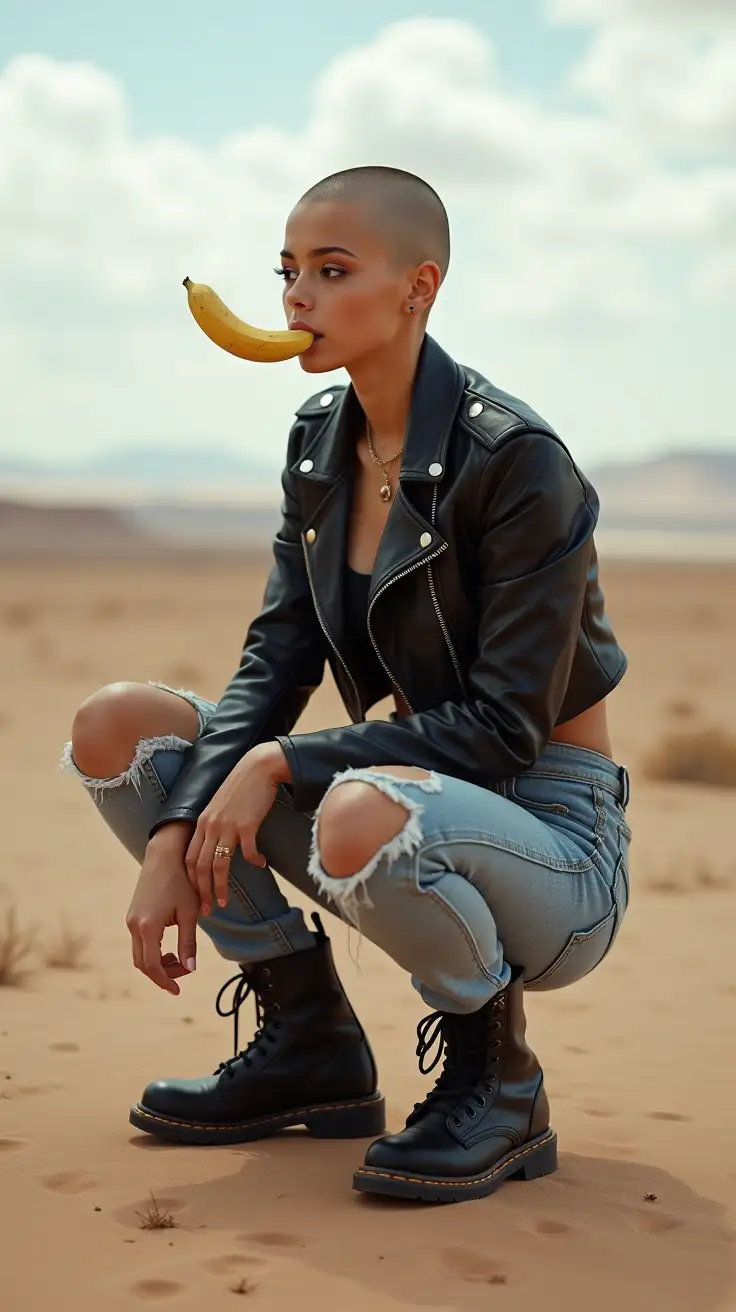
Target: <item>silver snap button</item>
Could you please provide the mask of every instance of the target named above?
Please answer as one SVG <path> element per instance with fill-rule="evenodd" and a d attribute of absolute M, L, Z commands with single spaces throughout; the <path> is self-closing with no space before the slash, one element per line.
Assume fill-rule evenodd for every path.
<path fill-rule="evenodd" d="M 443 466 L 439 463 L 434 463 L 429 466 L 428 472 L 432 476 L 437 477 L 443 473 Z"/>
<path fill-rule="evenodd" d="M 313 461 L 310 459 L 305 459 L 300 463 L 299 468 L 301 472 L 308 473 L 312 471 L 314 467 Z"/>
<path fill-rule="evenodd" d="M 484 407 L 482 403 L 478 402 L 474 402 L 470 407 L 468 413 L 471 418 L 478 417 L 482 412 Z"/>
<path fill-rule="evenodd" d="M 319 404 L 324 407 L 330 406 L 334 398 L 334 394 L 327 392 L 321 396 Z"/>
<path fill-rule="evenodd" d="M 424 532 L 420 538 L 420 547 L 425 548 L 431 544 L 432 538 L 430 532 Z"/>
<path fill-rule="evenodd" d="M 308 543 L 312 544 L 316 539 L 316 532 L 313 528 L 309 528 L 306 532 L 305 536 Z"/>

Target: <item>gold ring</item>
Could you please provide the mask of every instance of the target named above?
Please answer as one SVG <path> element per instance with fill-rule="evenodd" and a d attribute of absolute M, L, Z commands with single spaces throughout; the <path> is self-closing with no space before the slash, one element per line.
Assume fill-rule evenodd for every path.
<path fill-rule="evenodd" d="M 233 849 L 228 846 L 222 845 L 217 845 L 215 849 L 215 857 L 219 856 L 232 857 L 233 853 Z"/>

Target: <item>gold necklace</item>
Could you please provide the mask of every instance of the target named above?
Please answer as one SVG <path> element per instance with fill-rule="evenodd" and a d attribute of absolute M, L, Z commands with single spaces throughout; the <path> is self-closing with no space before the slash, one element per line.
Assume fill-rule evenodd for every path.
<path fill-rule="evenodd" d="M 387 460 L 381 460 L 378 456 L 373 445 L 371 425 L 366 418 L 366 433 L 369 452 L 372 459 L 381 469 L 384 481 L 380 489 L 380 497 L 383 502 L 387 503 L 392 499 L 393 491 L 389 476 L 389 468 L 403 453 L 404 448 L 403 444 L 399 451 Z"/>

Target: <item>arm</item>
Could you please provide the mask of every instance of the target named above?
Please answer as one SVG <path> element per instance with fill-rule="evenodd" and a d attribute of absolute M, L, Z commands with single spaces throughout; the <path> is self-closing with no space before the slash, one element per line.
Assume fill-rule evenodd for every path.
<path fill-rule="evenodd" d="M 283 492 L 282 523 L 273 544 L 274 562 L 267 582 L 261 612 L 248 628 L 240 663 L 205 730 L 187 752 L 184 764 L 150 835 L 173 821 L 188 821 L 192 826 L 239 760 L 255 745 L 289 732 L 323 677 L 326 656 L 325 641 L 314 610 L 305 568 L 300 534 L 301 519 L 295 481 L 289 469 L 295 457 L 295 443 L 301 425 L 293 425 L 282 480 Z"/>
<path fill-rule="evenodd" d="M 465 702 L 450 701 L 392 722 L 376 720 L 336 729 L 301 735 L 278 735 L 291 774 L 296 806 L 303 811 L 316 807 L 335 772 L 350 767 L 406 763 L 452 775 L 485 786 L 529 769 L 550 738 L 565 694 L 578 636 L 598 506 L 594 490 L 580 475 L 565 447 L 547 434 L 531 432 L 514 436 L 488 458 L 481 485 L 482 529 L 478 560 L 480 614 L 476 657 L 468 673 L 468 693 Z"/>

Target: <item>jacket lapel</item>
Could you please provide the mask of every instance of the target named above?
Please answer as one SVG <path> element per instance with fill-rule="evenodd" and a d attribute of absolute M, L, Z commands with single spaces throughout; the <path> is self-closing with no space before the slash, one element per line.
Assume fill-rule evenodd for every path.
<path fill-rule="evenodd" d="M 434 489 L 444 476 L 451 433 L 465 384 L 461 369 L 432 338 L 425 336 L 417 365 L 397 491 L 379 545 L 372 575 L 369 606 L 396 580 L 414 571 L 440 553 L 446 545 L 430 518 Z M 313 589 L 319 616 L 343 662 L 347 646 L 343 590 L 347 561 L 347 538 L 352 499 L 355 445 L 364 421 L 363 410 L 350 383 L 291 470 L 300 480 L 304 513 L 303 544 L 308 556 Z"/>

